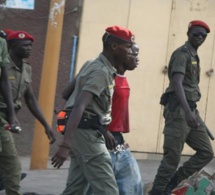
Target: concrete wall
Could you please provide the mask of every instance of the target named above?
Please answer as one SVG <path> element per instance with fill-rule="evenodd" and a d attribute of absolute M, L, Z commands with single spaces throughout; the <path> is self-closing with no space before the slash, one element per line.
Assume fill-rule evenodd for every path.
<path fill-rule="evenodd" d="M 162 153 L 163 136 L 162 133 L 164 123 L 162 115 L 163 108 L 159 104 L 160 97 L 167 85 L 168 81 L 167 75 L 162 72 L 168 63 L 172 51 L 184 43 L 187 39 L 186 35 L 188 24 L 191 20 L 199 19 L 208 23 L 212 30 L 204 44 L 199 50 L 199 54 L 201 59 L 201 81 L 202 99 L 198 106 L 202 117 L 206 122 L 211 131 L 215 133 L 214 115 L 215 109 L 214 97 L 215 77 L 208 77 L 205 72 L 215 67 L 214 51 L 215 1 L 211 0 L 166 0 L 162 1 L 158 0 L 98 0 L 85 0 L 83 6 L 83 13 L 81 23 L 79 48 L 77 66 L 77 72 L 85 60 L 96 57 L 102 48 L 101 38 L 106 27 L 112 25 L 118 25 L 127 27 L 136 33 L 136 41 L 140 47 L 140 64 L 138 68 L 132 72 L 127 73 L 131 88 L 130 107 L 131 133 L 126 135 L 126 139 L 129 143 L 132 150 L 142 152 Z M 183 154 L 192 154 L 193 152 L 190 148 L 185 147 Z M 213 147 L 215 148 L 214 142 Z"/>

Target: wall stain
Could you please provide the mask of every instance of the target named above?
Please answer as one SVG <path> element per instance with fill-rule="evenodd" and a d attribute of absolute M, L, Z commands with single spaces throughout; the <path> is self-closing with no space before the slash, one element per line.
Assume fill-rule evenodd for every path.
<path fill-rule="evenodd" d="M 62 1 L 58 3 L 54 3 L 53 7 L 51 8 L 49 18 L 51 22 L 51 25 L 56 28 L 58 24 L 57 25 L 56 18 L 58 14 L 63 14 L 62 8 L 63 8 L 65 4 L 65 0 L 62 0 Z"/>

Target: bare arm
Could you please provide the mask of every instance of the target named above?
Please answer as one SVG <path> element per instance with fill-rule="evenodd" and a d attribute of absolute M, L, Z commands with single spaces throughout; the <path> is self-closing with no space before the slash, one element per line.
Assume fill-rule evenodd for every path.
<path fill-rule="evenodd" d="M 65 136 L 64 134 L 63 140 L 57 152 L 53 157 L 52 159 L 52 163 L 54 167 L 60 168 L 66 159 L 68 155 L 70 150 L 71 140 L 74 130 L 77 128 L 82 116 L 84 111 L 88 104 L 92 101 L 93 95 L 92 93 L 86 91 L 82 91 L 77 98 L 67 123 L 65 131 Z"/>
<path fill-rule="evenodd" d="M 62 93 L 62 95 L 63 99 L 68 100 L 70 96 L 73 92 L 75 88 L 76 80 L 76 78 L 74 78 L 64 90 Z"/>
<path fill-rule="evenodd" d="M 190 108 L 186 99 L 186 98 L 183 86 L 184 75 L 180 73 L 175 73 L 172 80 L 173 82 L 174 90 L 178 100 L 184 111 L 185 112 L 186 120 L 189 126 L 196 128 L 200 125 L 199 124 L 197 120 L 194 116 Z"/>
<path fill-rule="evenodd" d="M 26 92 L 24 96 L 26 104 L 31 113 L 38 119 L 45 129 L 45 133 L 47 134 L 48 140 L 49 138 L 51 145 L 56 140 L 55 137 L 55 136 L 49 125 L 44 117 L 40 108 L 37 100 L 34 95 L 33 90 L 31 85 L 30 85 Z"/>

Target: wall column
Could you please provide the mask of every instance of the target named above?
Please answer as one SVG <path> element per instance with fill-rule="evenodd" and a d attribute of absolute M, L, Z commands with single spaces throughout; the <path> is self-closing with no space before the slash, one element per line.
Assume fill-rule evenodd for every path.
<path fill-rule="evenodd" d="M 49 18 L 47 30 L 44 58 L 42 69 L 42 73 L 40 86 L 39 97 L 39 104 L 46 119 L 51 126 L 52 124 L 53 114 L 55 97 L 57 78 L 59 59 L 61 43 L 62 30 L 63 24 L 64 12 L 65 0 L 51 0 Z M 31 158 L 30 169 L 43 169 L 47 168 L 47 163 L 49 155 L 49 140 L 48 140 L 43 127 L 37 120 L 36 122 L 34 132 L 33 144 L 32 145 Z"/>

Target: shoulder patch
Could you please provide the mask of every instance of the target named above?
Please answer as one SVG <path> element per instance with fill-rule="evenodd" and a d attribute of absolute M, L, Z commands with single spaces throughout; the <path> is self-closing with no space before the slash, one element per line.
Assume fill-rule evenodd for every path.
<path fill-rule="evenodd" d="M 15 80 L 15 76 L 9 76 L 9 78 L 8 76 L 9 80 Z"/>

